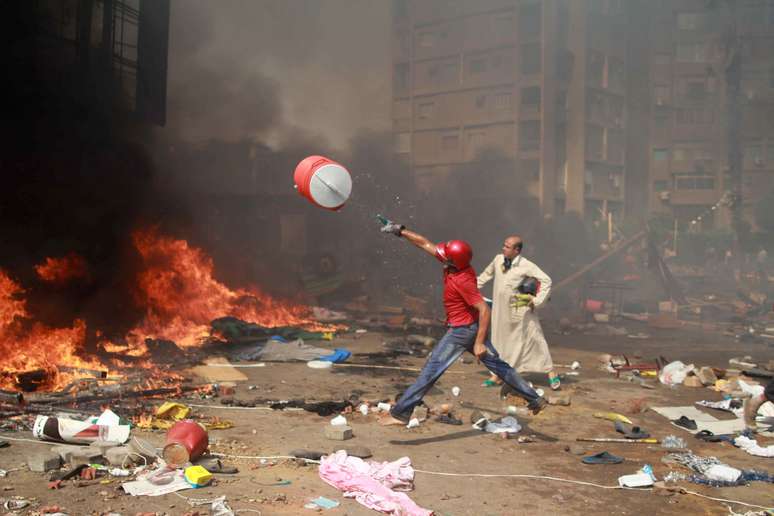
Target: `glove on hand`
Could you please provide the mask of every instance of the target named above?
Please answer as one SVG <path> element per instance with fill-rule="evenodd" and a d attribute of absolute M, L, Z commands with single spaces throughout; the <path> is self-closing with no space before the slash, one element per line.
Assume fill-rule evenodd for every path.
<path fill-rule="evenodd" d="M 389 222 L 383 225 L 380 231 L 384 233 L 390 233 L 396 236 L 401 236 L 401 232 L 405 229 L 405 225 L 398 224 L 391 221 L 387 221 Z"/>

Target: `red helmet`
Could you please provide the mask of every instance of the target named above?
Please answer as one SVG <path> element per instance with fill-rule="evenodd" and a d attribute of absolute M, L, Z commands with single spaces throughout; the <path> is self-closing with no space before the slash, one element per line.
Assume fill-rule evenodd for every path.
<path fill-rule="evenodd" d="M 437 253 L 444 261 L 452 265 L 459 270 L 465 269 L 469 266 L 472 259 L 473 253 L 471 246 L 467 242 L 460 240 L 450 240 L 450 241 L 439 243 L 437 246 Z"/>

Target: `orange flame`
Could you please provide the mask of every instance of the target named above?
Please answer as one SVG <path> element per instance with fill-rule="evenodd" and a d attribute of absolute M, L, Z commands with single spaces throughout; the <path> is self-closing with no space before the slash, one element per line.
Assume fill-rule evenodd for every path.
<path fill-rule="evenodd" d="M 160 372 L 147 350 L 145 338 L 170 340 L 182 347 L 196 346 L 210 337 L 210 322 L 216 318 L 231 316 L 266 327 L 290 326 L 329 331 L 337 328 L 319 324 L 311 318 L 308 307 L 274 299 L 256 288 L 240 288 L 233 290 L 215 279 L 213 260 L 200 249 L 191 246 L 185 241 L 161 235 L 154 229 L 135 231 L 133 241 L 145 264 L 145 269 L 138 274 L 136 300 L 146 311 L 142 320 L 126 337 L 124 346 L 104 340 L 100 345 L 104 352 L 142 359 L 131 362 L 115 358 L 104 360 L 85 352 L 87 322 L 75 320 L 71 328 L 51 328 L 33 320 L 27 311 L 22 288 L 0 269 L 0 388 L 16 388 L 20 372 L 43 370 L 46 378 L 36 388 L 46 390 L 60 388 L 81 375 L 68 369 L 74 368 L 102 370 L 131 368 L 148 370 L 152 381 Z M 77 255 L 71 254 L 61 259 L 50 258 L 35 268 L 42 279 L 57 282 L 85 276 L 87 272 L 85 261 Z M 171 378 L 180 379 L 177 375 L 163 373 Z"/>
<path fill-rule="evenodd" d="M 76 253 L 69 253 L 68 255 L 59 258 L 47 257 L 44 263 L 34 266 L 38 275 L 42 280 L 56 284 L 62 285 L 74 279 L 84 278 L 88 276 L 88 268 L 85 259 Z"/>
<path fill-rule="evenodd" d="M 145 318 L 133 333 L 143 337 L 159 338 L 171 340 L 181 347 L 195 346 L 210 336 L 210 322 L 218 317 L 231 316 L 266 327 L 297 326 L 309 329 L 332 330 L 311 319 L 308 307 L 274 299 L 256 288 L 232 290 L 214 278 L 213 260 L 200 249 L 190 246 L 186 241 L 159 235 L 155 229 L 136 231 L 133 236 L 134 243 L 148 267 L 138 277 L 139 293 L 138 300 L 147 310 Z"/>
<path fill-rule="evenodd" d="M 97 359 L 85 359 L 79 356 L 85 342 L 86 326 L 82 320 L 76 320 L 71 328 L 51 329 L 39 323 L 33 323 L 30 329 L 24 328 L 24 323 L 29 321 L 24 300 L 17 297 L 24 291 L 4 271 L 0 270 L 0 358 L 0 387 L 15 387 L 19 373 L 38 370 L 47 372 L 40 388 L 51 388 L 63 385 L 72 379 L 74 375 L 59 371 L 57 367 L 63 365 L 78 368 L 105 369 Z"/>

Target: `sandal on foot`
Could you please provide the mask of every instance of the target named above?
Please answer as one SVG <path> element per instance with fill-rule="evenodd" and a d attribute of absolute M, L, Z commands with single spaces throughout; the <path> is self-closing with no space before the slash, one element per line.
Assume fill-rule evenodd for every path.
<path fill-rule="evenodd" d="M 552 390 L 557 391 L 561 389 L 561 383 L 560 378 L 557 376 L 549 379 L 549 385 Z"/>

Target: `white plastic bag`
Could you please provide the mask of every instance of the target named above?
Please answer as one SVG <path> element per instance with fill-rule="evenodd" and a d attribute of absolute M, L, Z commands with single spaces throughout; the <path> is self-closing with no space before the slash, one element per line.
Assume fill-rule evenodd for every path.
<path fill-rule="evenodd" d="M 659 380 L 662 384 L 669 385 L 675 385 L 682 384 L 688 374 L 695 369 L 693 364 L 686 365 L 680 361 L 675 361 L 666 365 L 661 371 L 659 375 Z"/>

